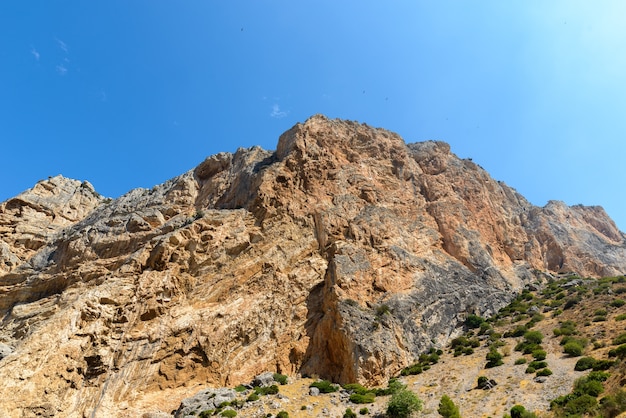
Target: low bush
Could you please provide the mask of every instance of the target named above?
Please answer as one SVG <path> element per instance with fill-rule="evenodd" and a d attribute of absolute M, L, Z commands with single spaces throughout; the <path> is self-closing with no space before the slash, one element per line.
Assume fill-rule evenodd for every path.
<path fill-rule="evenodd" d="M 454 403 L 447 395 L 443 395 L 439 403 L 437 412 L 444 418 L 461 418 L 459 409 Z"/>
<path fill-rule="evenodd" d="M 602 371 L 607 370 L 612 367 L 615 363 L 615 361 L 607 360 L 597 360 L 594 365 L 593 367 L 593 371 Z"/>
<path fill-rule="evenodd" d="M 406 389 L 406 385 L 405 385 L 400 381 L 396 378 L 391 378 L 388 382 L 388 386 L 384 389 L 381 388 L 373 390 L 376 396 L 385 396 L 392 395 L 398 392 Z"/>
<path fill-rule="evenodd" d="M 280 411 L 276 416 L 276 418 L 289 418 L 289 416 L 288 412 L 284 411 Z"/>
<path fill-rule="evenodd" d="M 353 393 L 360 394 L 365 394 L 369 392 L 373 392 L 372 390 L 365 387 L 358 383 L 348 383 L 350 384 L 346 384 L 342 385 L 342 388 Z"/>
<path fill-rule="evenodd" d="M 220 416 L 228 418 L 232 418 L 238 415 L 236 411 L 231 409 L 228 409 L 223 411 L 220 414 Z"/>
<path fill-rule="evenodd" d="M 350 402 L 357 404 L 367 404 L 375 402 L 375 397 L 376 397 L 375 393 L 371 392 L 368 392 L 364 394 L 359 393 L 355 393 L 351 394 L 349 398 Z"/>
<path fill-rule="evenodd" d="M 626 358 L 626 344 L 622 344 L 616 348 L 609 351 L 609 357 L 611 357 Z"/>
<path fill-rule="evenodd" d="M 514 364 L 517 365 L 525 364 L 527 363 L 527 359 L 523 357 L 519 357 L 521 358 L 516 359 Z"/>
<path fill-rule="evenodd" d="M 626 342 L 626 333 L 622 333 L 624 334 L 621 334 L 612 341 L 613 346 L 614 345 L 618 345 L 625 344 Z"/>
<path fill-rule="evenodd" d="M 278 393 L 279 389 L 277 385 L 270 385 L 272 386 L 262 387 L 255 387 L 254 390 L 257 395 L 265 396 L 266 395 L 274 395 Z"/>
<path fill-rule="evenodd" d="M 524 339 L 530 343 L 535 344 L 541 344 L 543 339 L 543 335 L 541 332 L 537 331 L 527 331 L 524 335 Z"/>
<path fill-rule="evenodd" d="M 288 381 L 288 376 L 278 373 L 274 373 L 273 376 L 274 381 L 275 381 L 281 384 L 282 385 L 286 385 Z"/>
<path fill-rule="evenodd" d="M 515 337 L 519 337 L 523 336 L 527 331 L 528 333 L 528 329 L 526 325 L 520 325 L 518 326 L 512 330 L 507 331 L 502 335 L 506 338 Z"/>
<path fill-rule="evenodd" d="M 574 357 L 581 356 L 584 349 L 584 347 L 579 342 L 575 341 L 570 341 L 563 346 L 563 352 L 567 354 L 572 357 Z"/>
<path fill-rule="evenodd" d="M 357 417 L 356 413 L 353 412 L 351 408 L 347 408 L 344 413 L 342 417 L 345 418 L 355 418 Z"/>
<path fill-rule="evenodd" d="M 311 383 L 309 387 L 314 387 L 318 389 L 319 389 L 320 393 L 332 393 L 337 391 L 338 387 L 329 381 L 327 380 L 321 380 Z"/>
<path fill-rule="evenodd" d="M 572 321 L 568 320 L 569 321 L 565 321 L 561 322 L 559 327 L 554 329 L 553 332 L 555 336 L 567 336 L 576 334 L 576 323 Z"/>
<path fill-rule="evenodd" d="M 510 417 L 513 418 L 536 418 L 535 414 L 526 410 L 522 405 L 515 405 L 511 408 L 510 413 Z"/>
<path fill-rule="evenodd" d="M 614 299 L 610 304 L 610 306 L 615 307 L 621 307 L 625 305 L 626 303 L 623 299 Z"/>
<path fill-rule="evenodd" d="M 596 362 L 595 358 L 589 357 L 581 357 L 577 362 L 574 368 L 574 370 L 579 371 L 583 371 L 588 370 L 593 368 Z"/>
<path fill-rule="evenodd" d="M 360 415 L 365 415 L 369 413 L 369 409 L 366 407 L 364 407 L 360 409 L 359 412 Z"/>
<path fill-rule="evenodd" d="M 471 314 L 465 319 L 465 324 L 468 329 L 473 329 L 480 328 L 480 327 L 485 321 L 486 320 L 481 317 L 477 315 Z"/>
<path fill-rule="evenodd" d="M 547 362 L 543 361 L 533 361 L 529 363 L 529 367 L 533 367 L 536 370 L 542 369 L 547 367 Z"/>
<path fill-rule="evenodd" d="M 553 374 L 553 372 L 548 368 L 544 368 L 540 370 L 539 369 L 536 373 L 536 376 L 549 376 Z"/>
<path fill-rule="evenodd" d="M 537 350 L 534 350 L 532 353 L 533 358 L 535 358 L 535 360 L 545 360 L 547 355 L 546 351 L 541 349 Z"/>
<path fill-rule="evenodd" d="M 486 355 L 487 365 L 486 363 L 485 368 L 491 368 L 499 366 L 503 364 L 502 358 L 502 354 L 499 353 L 495 347 L 491 347 L 489 351 Z"/>
<path fill-rule="evenodd" d="M 391 418 L 408 418 L 414 413 L 418 412 L 422 407 L 422 401 L 411 391 L 404 389 L 394 394 L 389 401 L 386 410 L 387 415 Z"/>
<path fill-rule="evenodd" d="M 622 412 L 626 411 L 626 391 L 622 390 L 618 390 L 618 391 L 610 395 L 605 397 L 600 400 L 600 407 L 602 412 L 602 416 L 611 417 L 616 417 Z"/>

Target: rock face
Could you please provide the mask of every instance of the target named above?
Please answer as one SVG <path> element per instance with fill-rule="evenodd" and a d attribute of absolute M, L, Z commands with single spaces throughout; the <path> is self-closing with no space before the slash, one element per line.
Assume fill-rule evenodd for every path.
<path fill-rule="evenodd" d="M 488 315 L 496 312 L 525 286 L 541 282 L 547 273 L 574 271 L 584 276 L 616 275 L 626 272 L 626 239 L 600 207 L 567 206 L 555 201 L 542 208 L 534 207 L 510 187 L 494 180 L 474 162 L 458 159 L 442 141 L 407 144 L 395 133 L 351 122 L 315 116 L 281 135 L 275 153 L 255 147 L 211 156 L 194 169 L 150 190 L 136 189 L 113 201 L 102 199 L 89 184 L 55 177 L 0 205 L 0 343 L 4 346 L 0 367 L 0 416 L 125 416 L 174 410 L 182 399 L 198 393 L 198 385 L 236 385 L 264 371 L 315 374 L 341 382 L 382 383 L 432 346 L 441 346 L 454 337 L 468 314 Z"/>

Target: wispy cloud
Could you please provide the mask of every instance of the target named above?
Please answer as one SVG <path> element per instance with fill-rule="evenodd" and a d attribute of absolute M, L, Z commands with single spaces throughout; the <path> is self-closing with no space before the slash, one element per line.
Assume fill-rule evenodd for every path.
<path fill-rule="evenodd" d="M 278 104 L 274 104 L 272 107 L 272 111 L 270 114 L 271 117 L 276 118 L 282 118 L 287 116 L 288 114 L 288 112 L 287 111 L 283 111 L 281 110 L 279 105 Z"/>
<path fill-rule="evenodd" d="M 66 53 L 68 53 L 68 47 L 66 43 L 58 38 L 55 38 L 55 40 L 60 49 Z"/>
<path fill-rule="evenodd" d="M 38 62 L 40 58 L 40 53 L 33 47 L 31 47 L 31 53 Z"/>
<path fill-rule="evenodd" d="M 56 69 L 57 73 L 62 76 L 66 75 L 68 71 L 67 67 L 66 67 L 62 64 L 58 65 L 57 64 Z"/>

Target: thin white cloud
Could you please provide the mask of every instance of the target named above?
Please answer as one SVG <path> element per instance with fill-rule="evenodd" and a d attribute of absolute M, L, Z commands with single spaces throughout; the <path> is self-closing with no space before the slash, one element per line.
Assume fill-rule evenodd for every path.
<path fill-rule="evenodd" d="M 287 116 L 288 114 L 288 112 L 287 111 L 283 111 L 281 110 L 279 105 L 278 104 L 274 104 L 272 107 L 272 111 L 270 114 L 271 117 L 276 118 L 282 118 Z"/>
<path fill-rule="evenodd" d="M 58 38 L 55 38 L 56 42 L 60 49 L 64 51 L 66 53 L 68 53 L 68 47 L 66 43 Z"/>
<path fill-rule="evenodd" d="M 63 76 L 67 74 L 68 70 L 63 64 L 56 66 L 56 70 L 59 75 Z"/>
<path fill-rule="evenodd" d="M 31 51 L 31 53 L 38 62 L 40 58 L 40 53 L 33 47 L 32 46 L 30 53 Z"/>

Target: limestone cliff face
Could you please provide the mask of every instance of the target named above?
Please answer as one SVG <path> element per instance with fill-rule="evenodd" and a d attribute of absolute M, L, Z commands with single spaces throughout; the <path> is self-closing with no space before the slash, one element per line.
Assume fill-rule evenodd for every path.
<path fill-rule="evenodd" d="M 124 416 L 153 411 L 170 411 L 201 385 L 234 385 L 268 369 L 288 374 L 313 373 L 340 381 L 382 382 L 432 346 L 441 346 L 455 335 L 468 313 L 493 314 L 526 285 L 542 281 L 543 272 L 575 271 L 584 276 L 622 275 L 626 269 L 626 239 L 600 207 L 568 207 L 555 201 L 542 208 L 534 207 L 512 189 L 494 180 L 475 163 L 457 158 L 443 142 L 406 144 L 397 134 L 355 123 L 315 116 L 283 134 L 274 153 L 256 147 L 210 156 L 195 169 L 150 190 L 138 189 L 110 202 L 100 197 L 89 184 L 55 177 L 0 205 L 0 342 L 10 354 L 0 360 L 1 416 Z"/>

